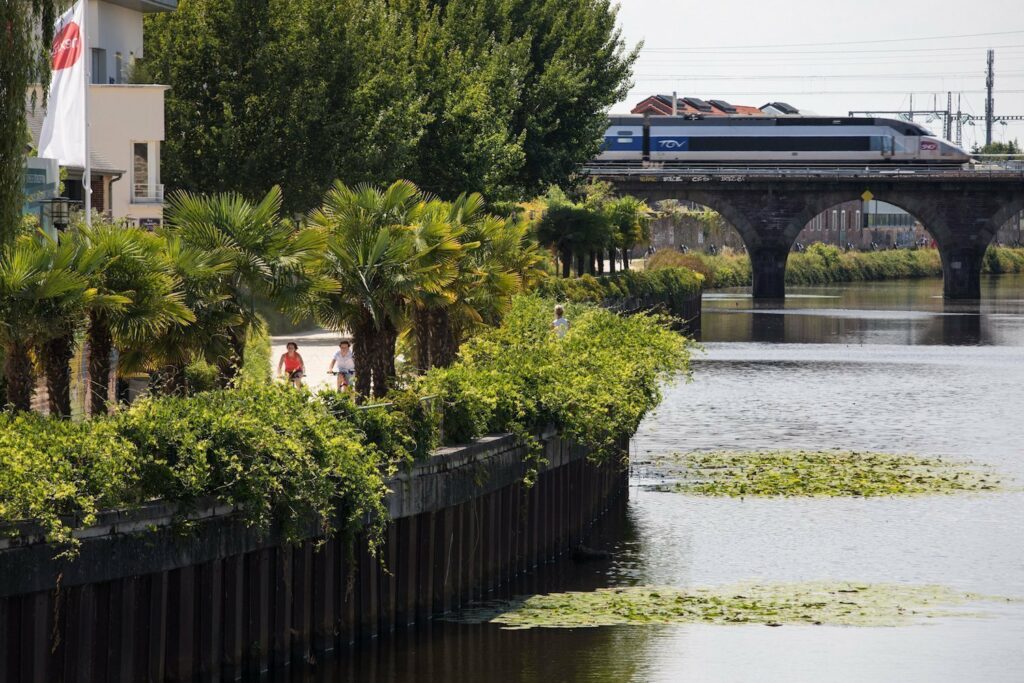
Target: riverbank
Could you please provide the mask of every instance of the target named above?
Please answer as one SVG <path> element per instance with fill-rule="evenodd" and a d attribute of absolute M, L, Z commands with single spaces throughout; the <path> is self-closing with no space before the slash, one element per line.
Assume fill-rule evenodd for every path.
<path fill-rule="evenodd" d="M 32 520 L 56 552 L 74 552 L 79 543 L 77 531 L 92 524 L 103 510 L 135 508 L 155 499 L 189 505 L 206 498 L 241 507 L 253 527 L 268 529 L 272 522 L 299 526 L 318 519 L 325 533 L 355 531 L 366 517 L 384 517 L 382 474 L 430 457 L 437 446 L 467 443 L 489 433 L 513 433 L 530 445 L 539 447 L 538 435 L 553 428 L 591 452 L 594 458 L 612 457 L 660 399 L 659 384 L 664 376 L 688 370 L 688 340 L 666 329 L 663 319 L 647 316 L 621 316 L 589 304 L 566 305 L 572 328 L 562 339 L 550 330 L 552 300 L 524 296 L 516 298 L 502 325 L 483 331 L 463 346 L 461 359 L 448 368 L 436 369 L 383 397 L 383 405 L 373 410 L 359 410 L 349 396 L 326 391 L 315 396 L 268 382 L 266 353 L 259 355 L 264 372 L 254 373 L 237 388 L 199 393 L 195 396 L 146 399 L 114 415 L 72 423 L 28 413 L 0 413 L 0 525 Z M 380 540 L 380 527 L 366 531 L 372 545 Z M 340 521 L 333 513 L 338 508 L 347 511 Z"/>
<path fill-rule="evenodd" d="M 942 265 L 937 249 L 903 249 L 869 252 L 844 252 L 833 246 L 815 243 L 804 252 L 794 252 L 789 255 L 786 270 L 786 285 L 818 285 L 845 282 L 861 282 L 942 277 Z M 751 285 L 751 269 L 749 255 L 729 251 L 716 255 L 697 253 L 682 253 L 672 250 L 663 250 L 656 253 L 648 260 L 647 269 L 655 272 L 669 268 L 688 268 L 704 276 L 706 288 L 742 287 Z M 1024 248 L 990 247 L 985 255 L 983 272 L 993 274 L 1024 273 Z"/>

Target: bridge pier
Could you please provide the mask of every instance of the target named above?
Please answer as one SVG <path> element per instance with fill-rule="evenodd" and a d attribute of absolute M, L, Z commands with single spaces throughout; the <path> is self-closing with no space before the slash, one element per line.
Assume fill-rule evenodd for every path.
<path fill-rule="evenodd" d="M 985 251 L 988 243 L 981 245 L 969 244 L 939 245 L 940 254 L 943 272 L 943 295 L 946 300 L 976 300 L 981 298 L 981 290 L 980 279 Z"/>
<path fill-rule="evenodd" d="M 754 299 L 762 300 L 773 299 L 785 299 L 785 278 L 786 266 L 790 249 L 788 245 L 770 244 L 757 246 L 749 249 L 752 273 L 752 295 Z"/>

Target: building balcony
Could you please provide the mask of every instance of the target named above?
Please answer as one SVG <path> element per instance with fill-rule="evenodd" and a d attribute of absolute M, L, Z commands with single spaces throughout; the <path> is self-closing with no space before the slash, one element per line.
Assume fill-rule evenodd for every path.
<path fill-rule="evenodd" d="M 133 185 L 131 199 L 131 203 L 136 204 L 162 204 L 164 200 L 164 184 L 159 184 L 137 183 Z"/>

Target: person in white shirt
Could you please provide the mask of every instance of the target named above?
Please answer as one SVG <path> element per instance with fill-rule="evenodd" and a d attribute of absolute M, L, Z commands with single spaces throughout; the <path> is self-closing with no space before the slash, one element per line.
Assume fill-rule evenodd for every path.
<path fill-rule="evenodd" d="M 350 341 L 345 340 L 339 341 L 339 349 L 334 355 L 329 368 L 328 372 L 336 371 L 337 377 L 337 389 L 340 391 L 348 389 L 351 379 L 355 373 L 354 355 L 352 354 Z"/>
<path fill-rule="evenodd" d="M 570 325 L 569 321 L 564 316 L 564 308 L 560 305 L 556 305 L 554 311 L 556 317 L 552 324 L 552 328 L 559 338 L 563 338 L 569 329 Z"/>

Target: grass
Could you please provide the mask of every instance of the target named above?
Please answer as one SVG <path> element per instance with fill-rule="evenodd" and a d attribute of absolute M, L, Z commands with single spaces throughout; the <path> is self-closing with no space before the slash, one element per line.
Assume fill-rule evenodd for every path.
<path fill-rule="evenodd" d="M 996 490 L 1002 483 L 996 474 L 977 466 L 934 458 L 868 452 L 834 451 L 758 451 L 754 452 L 698 452 L 665 456 L 654 459 L 653 465 L 660 473 L 683 479 L 674 488 L 680 492 L 713 496 L 849 497 L 900 496 Z"/>
<path fill-rule="evenodd" d="M 507 601 L 490 602 L 458 613 L 450 619 L 463 623 L 494 623 L 509 629 L 597 627 L 602 626 L 691 623 L 785 625 L 897 626 L 940 617 L 978 615 L 964 610 L 967 605 L 983 602 L 1005 602 L 1011 599 L 958 592 L 941 586 L 836 582 L 810 582 L 806 583 L 744 584 L 714 588 L 626 587 L 530 596 Z"/>

